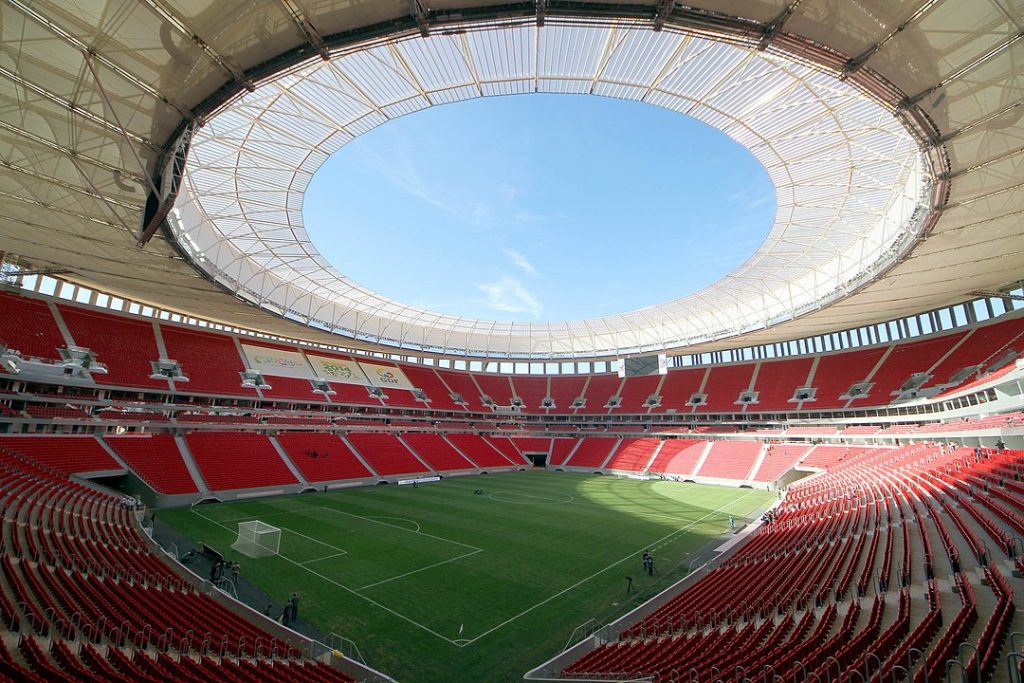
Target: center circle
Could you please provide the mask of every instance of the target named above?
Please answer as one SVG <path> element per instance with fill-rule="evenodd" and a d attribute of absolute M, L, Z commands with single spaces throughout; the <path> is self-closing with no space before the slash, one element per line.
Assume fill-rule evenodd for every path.
<path fill-rule="evenodd" d="M 536 95 L 482 98 L 428 109 L 390 121 L 348 143 L 321 165 L 304 195 L 303 222 L 313 244 L 336 269 L 358 284 L 407 305 L 460 317 L 528 322 L 593 318 L 634 310 L 680 297 L 719 280 L 745 261 L 765 240 L 776 212 L 775 190 L 763 166 L 744 147 L 716 129 L 678 113 L 639 102 L 589 96 Z"/>

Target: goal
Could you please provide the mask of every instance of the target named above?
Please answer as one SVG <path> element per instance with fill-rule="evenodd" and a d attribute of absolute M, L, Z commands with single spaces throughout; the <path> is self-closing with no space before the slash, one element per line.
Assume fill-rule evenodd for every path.
<path fill-rule="evenodd" d="M 259 521 L 238 522 L 238 536 L 236 541 L 232 544 L 232 548 L 246 556 L 254 558 L 265 557 L 278 554 L 280 545 L 281 529 Z"/>

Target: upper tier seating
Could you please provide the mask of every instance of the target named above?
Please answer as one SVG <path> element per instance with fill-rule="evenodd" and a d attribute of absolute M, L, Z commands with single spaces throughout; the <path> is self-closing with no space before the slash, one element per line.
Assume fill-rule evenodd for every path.
<path fill-rule="evenodd" d="M 450 411 L 462 411 L 466 408 L 451 401 L 450 391 L 433 368 L 413 365 L 403 365 L 403 370 L 414 386 L 423 391 L 429 400 L 428 406 L 432 409 Z"/>
<path fill-rule="evenodd" d="M 708 442 L 702 440 L 682 439 L 667 439 L 649 469 L 650 473 L 672 475 L 692 475 L 698 462 L 708 445 Z"/>
<path fill-rule="evenodd" d="M 813 410 L 843 407 L 851 400 L 843 397 L 854 383 L 865 381 L 885 352 L 885 348 L 872 348 L 858 351 L 842 352 L 822 355 L 815 370 L 811 385 L 816 389 L 815 400 L 804 402 L 804 408 Z M 854 404 L 859 407 L 876 404 L 875 399 L 881 399 L 881 403 L 888 403 L 888 397 L 881 398 L 872 392 L 871 399 L 857 399 Z"/>
<path fill-rule="evenodd" d="M 662 412 L 691 413 L 694 407 L 689 403 L 691 396 L 697 392 L 707 372 L 707 368 L 683 368 L 669 371 L 665 377 L 660 390 L 661 405 L 651 412 Z"/>
<path fill-rule="evenodd" d="M 628 438 L 621 440 L 612 455 L 605 468 L 611 470 L 617 470 L 635 472 L 641 472 L 650 460 L 661 441 L 657 439 L 647 438 Z"/>
<path fill-rule="evenodd" d="M 488 396 L 492 400 L 495 405 L 507 407 L 512 405 L 512 387 L 509 376 L 503 375 L 495 375 L 480 373 L 475 376 L 476 382 L 484 396 Z"/>
<path fill-rule="evenodd" d="M 122 466 L 107 452 L 95 437 L 89 436 L 0 436 L 0 448 L 4 448 L 64 473 L 76 473 L 123 470 Z"/>
<path fill-rule="evenodd" d="M 584 395 L 586 402 L 583 408 L 577 411 L 581 413 L 592 414 L 604 414 L 608 412 L 607 404 L 610 398 L 617 394 L 622 381 L 617 374 L 602 374 L 590 376 Z"/>
<path fill-rule="evenodd" d="M 388 476 L 429 473 L 430 468 L 418 459 L 395 435 L 386 433 L 360 432 L 347 434 L 347 439 L 369 465 L 378 473 L 383 476 Z"/>
<path fill-rule="evenodd" d="M 6 293 L 0 291 L 0 308 L 3 312 L 0 316 L 0 343 L 19 351 L 24 358 L 33 357 L 51 360 L 60 359 L 57 349 L 67 346 L 65 340 L 52 315 L 49 307 L 46 302 Z"/>
<path fill-rule="evenodd" d="M 548 412 L 541 406 L 544 399 L 548 397 L 548 377 L 522 376 L 513 376 L 512 381 L 516 396 L 521 400 L 524 412 L 535 414 Z"/>
<path fill-rule="evenodd" d="M 418 455 L 436 471 L 448 471 L 474 469 L 475 466 L 459 453 L 442 435 L 411 432 L 403 435 L 402 440 Z"/>
<path fill-rule="evenodd" d="M 587 375 L 579 376 L 551 376 L 550 381 L 551 395 L 554 405 L 552 412 L 564 414 L 573 413 L 572 406 L 575 400 L 583 395 L 583 390 L 587 380 Z"/>
<path fill-rule="evenodd" d="M 741 412 L 743 408 L 742 404 L 736 404 L 742 392 L 749 389 L 755 365 L 750 363 L 745 364 L 713 366 L 708 376 L 703 391 L 707 396 L 707 403 L 697 407 L 698 412 L 715 412 L 734 413 Z"/>
<path fill-rule="evenodd" d="M 185 435 L 186 442 L 196 464 L 209 488 L 214 491 L 286 485 L 298 483 L 267 436 L 248 432 L 193 432 Z"/>
<path fill-rule="evenodd" d="M 575 376 L 522 376 L 460 371 L 407 364 L 397 365 L 430 400 L 424 404 L 411 390 L 386 389 L 384 401 L 371 395 L 366 386 L 331 382 L 332 396 L 317 393 L 307 379 L 265 375 L 272 388 L 260 391 L 266 400 L 457 411 L 494 412 L 481 403 L 481 395 L 489 394 L 498 406 L 508 406 L 518 397 L 525 412 L 563 414 L 723 413 L 860 408 L 889 404 L 912 373 L 932 373 L 924 387 L 945 386 L 957 374 L 960 388 L 968 385 L 976 375 L 959 371 L 1005 362 L 1024 347 L 1024 316 L 1015 314 L 1010 318 L 930 337 L 853 350 L 822 353 L 805 357 L 670 369 L 666 376 L 634 377 L 623 380 L 613 373 Z M 2 304 L 20 314 L 4 320 L 26 317 L 29 324 L 0 326 L 1 341 L 28 354 L 56 358 L 56 348 L 65 344 L 57 322 L 64 319 L 77 345 L 90 347 L 110 370 L 109 374 L 94 373 L 94 379 L 103 386 L 171 391 L 171 384 L 163 378 L 151 379 L 151 362 L 159 359 L 155 324 L 170 360 L 177 360 L 189 381 L 174 382 L 176 394 L 214 394 L 256 398 L 256 389 L 242 387 L 239 373 L 247 366 L 236 342 L 299 353 L 297 346 L 241 337 L 220 331 L 196 329 L 58 302 L 59 320 L 55 320 L 45 302 L 3 293 Z M 873 384 L 864 396 L 842 398 L 858 381 Z M 792 400 L 797 387 L 815 388 L 816 396 L 798 403 Z M 750 389 L 756 394 L 756 401 L 738 402 L 741 392 Z M 693 405 L 690 398 L 702 391 L 708 403 Z M 651 395 L 658 395 L 661 405 L 649 408 L 644 404 Z M 352 358 L 317 349 L 309 352 L 346 359 Z M 617 395 L 622 405 L 609 409 L 608 401 Z M 585 408 L 573 408 L 574 399 L 586 398 Z M 555 408 L 542 408 L 541 403 L 550 395 Z M 461 395 L 466 404 L 452 402 L 451 392 Z"/>
<path fill-rule="evenodd" d="M 374 476 L 360 461 L 345 442 L 334 434 L 292 431 L 280 433 L 275 437 L 307 482 L 320 482 L 366 478 Z"/>
<path fill-rule="evenodd" d="M 794 410 L 798 404 L 790 401 L 798 389 L 805 386 L 814 358 L 804 357 L 800 358 L 762 361 L 758 369 L 754 390 L 757 394 L 757 402 L 750 404 L 749 411 L 775 410 L 782 411 Z"/>
<path fill-rule="evenodd" d="M 255 397 L 256 389 L 242 387 L 242 373 L 245 369 L 238 347 L 230 337 L 192 330 L 162 323 L 160 327 L 160 334 L 163 338 L 168 357 L 177 361 L 188 382 L 177 383 L 180 391 L 233 395 L 246 394 Z"/>
<path fill-rule="evenodd" d="M 742 441 L 720 440 L 713 442 L 707 458 L 696 474 L 697 476 L 739 480 L 746 480 L 751 469 L 757 458 L 763 444 L 758 441 Z"/>
<path fill-rule="evenodd" d="M 662 376 L 658 375 L 627 377 L 620 390 L 620 405 L 614 412 L 618 414 L 646 414 L 649 410 L 649 406 L 645 405 L 649 397 L 657 393 L 658 386 L 662 383 Z"/>
<path fill-rule="evenodd" d="M 452 391 L 460 396 L 465 403 L 468 410 L 476 412 L 482 412 L 490 410 L 481 403 L 481 391 L 470 373 L 437 369 L 437 374 Z"/>
<path fill-rule="evenodd" d="M 874 385 L 871 398 L 873 402 L 883 404 L 898 396 L 900 388 L 913 374 L 926 372 L 934 365 L 966 335 L 963 331 L 935 338 L 908 342 L 894 345 L 891 351 L 882 364 L 871 378 Z"/>
<path fill-rule="evenodd" d="M 618 440 L 614 438 L 602 437 L 588 437 L 583 440 L 565 466 L 593 469 L 600 468 L 611 453 Z"/>
<path fill-rule="evenodd" d="M 141 434 L 119 436 L 107 435 L 105 440 L 131 468 L 155 490 L 165 494 L 186 494 L 198 492 L 196 484 L 186 466 L 174 437 L 168 434 Z"/>
<path fill-rule="evenodd" d="M 170 384 L 164 379 L 152 379 L 153 369 L 152 363 L 160 358 L 154 335 L 153 322 L 58 304 L 58 309 L 71 334 L 76 346 L 89 348 L 96 356 L 97 362 L 107 365 L 108 374 L 93 373 L 93 379 L 99 384 L 111 386 L 141 387 L 168 390 Z"/>
<path fill-rule="evenodd" d="M 1019 351 L 1024 347 L 1021 337 L 1024 333 L 1024 317 L 1017 317 L 1012 319 L 982 326 L 970 331 L 956 348 L 931 370 L 932 378 L 923 386 L 933 386 L 946 384 L 963 369 L 978 366 L 983 370 L 990 364 L 1012 349 Z M 973 375 L 967 375 L 966 381 L 973 379 Z"/>
<path fill-rule="evenodd" d="M 190 380 L 186 383 L 176 383 L 180 391 L 229 395 L 247 394 L 255 398 L 255 389 L 242 387 L 241 373 L 245 368 L 234 340 L 228 336 L 203 332 L 161 323 L 160 330 L 169 358 L 178 362 L 182 371 Z"/>

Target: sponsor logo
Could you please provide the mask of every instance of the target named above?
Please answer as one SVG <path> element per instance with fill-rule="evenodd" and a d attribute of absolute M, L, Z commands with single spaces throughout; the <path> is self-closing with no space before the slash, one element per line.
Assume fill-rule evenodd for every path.
<path fill-rule="evenodd" d="M 354 375 L 352 367 L 346 364 L 320 361 L 324 374 L 333 377 L 343 379 L 352 379 Z"/>
<path fill-rule="evenodd" d="M 304 366 L 302 362 L 282 357 L 256 355 L 254 358 L 254 362 L 258 365 L 274 365 L 282 367 L 297 368 Z"/>
<path fill-rule="evenodd" d="M 384 368 L 377 368 L 376 373 L 379 381 L 385 384 L 395 385 L 399 385 L 400 383 L 393 372 Z"/>

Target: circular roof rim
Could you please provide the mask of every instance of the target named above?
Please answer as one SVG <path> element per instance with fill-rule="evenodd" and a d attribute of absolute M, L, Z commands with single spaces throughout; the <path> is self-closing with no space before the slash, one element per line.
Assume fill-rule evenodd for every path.
<path fill-rule="evenodd" d="M 491 348 L 454 347 L 433 345 L 418 345 L 407 340 L 390 339 L 381 334 L 367 335 L 356 329 L 336 329 L 330 330 L 347 336 L 384 345 L 423 351 L 437 352 L 454 355 L 468 355 L 499 358 L 521 359 L 528 358 L 542 359 L 553 358 L 584 357 L 613 354 L 620 355 L 640 352 L 673 350 L 669 346 L 659 343 L 628 347 L 616 345 L 601 348 L 595 347 L 583 350 L 573 349 L 549 349 L 528 353 L 514 352 L 504 353 Z M 919 116 L 906 114 L 915 107 L 895 107 L 898 118 L 903 126 L 918 142 L 927 137 L 928 122 Z M 903 241 L 885 268 L 858 282 L 852 283 L 840 298 L 844 297 L 877 278 L 898 262 L 900 257 L 911 247 L 914 240 Z M 603 19 L 594 22 L 583 15 L 572 19 L 560 18 L 556 20 L 549 18 L 550 23 L 563 22 L 565 26 L 604 24 L 622 25 L 624 21 Z M 920 228 L 913 237 L 920 238 L 926 231 L 931 222 L 930 212 L 915 216 L 915 222 Z M 404 28 L 393 35 L 381 34 L 379 41 L 415 39 L 414 32 Z M 303 320 L 292 312 L 279 309 L 277 312 L 284 317 L 302 322 L 315 328 L 324 329 L 323 325 L 314 320 Z M 869 94 L 873 100 L 892 110 L 891 97 L 880 101 L 876 91 L 858 86 L 858 89 Z M 484 19 L 467 25 L 467 30 L 494 28 L 494 22 Z M 922 154 L 922 159 L 930 167 L 928 175 L 935 177 L 936 156 Z M 554 325 L 587 324 L 611 318 L 618 318 L 623 316 L 606 316 L 605 318 L 577 321 L 565 321 Z M 285 69 L 286 74 L 302 68 L 316 60 L 308 58 Z M 258 301 L 261 297 L 246 292 L 236 291 L 237 295 L 259 305 L 266 303 Z M 740 40 L 731 35 L 726 42 L 738 43 L 750 48 L 751 39 Z M 528 20 L 513 22 L 505 21 L 496 22 L 503 27 L 533 23 Z M 823 65 L 801 56 L 795 61 L 812 64 L 816 70 L 821 70 Z M 366 44 L 350 45 L 343 52 L 354 52 L 366 49 Z M 629 27 L 648 28 L 646 22 L 625 20 Z M 773 320 L 769 325 L 799 316 L 803 312 L 794 312 L 794 315 Z M 727 330 L 722 336 L 732 336 L 749 330 Z M 669 22 L 670 28 L 692 31 L 690 27 L 681 27 Z M 488 324 L 505 325 L 504 321 L 480 321 Z M 880 89 L 890 95 L 894 92 L 891 87 L 885 86 Z M 226 101 L 217 109 L 222 110 L 230 106 L 230 101 Z M 716 40 L 722 40 L 722 33 L 713 33 Z M 685 343 L 698 343 L 708 338 L 703 338 Z M 526 322 L 522 327 L 538 327 Z M 794 56 L 787 53 L 786 58 L 792 60 Z M 698 31 L 703 35 L 707 35 L 709 31 Z M 943 163 L 940 155 L 937 163 Z M 658 306 L 638 310 L 645 311 Z M 273 307 L 267 309 L 275 311 Z"/>

